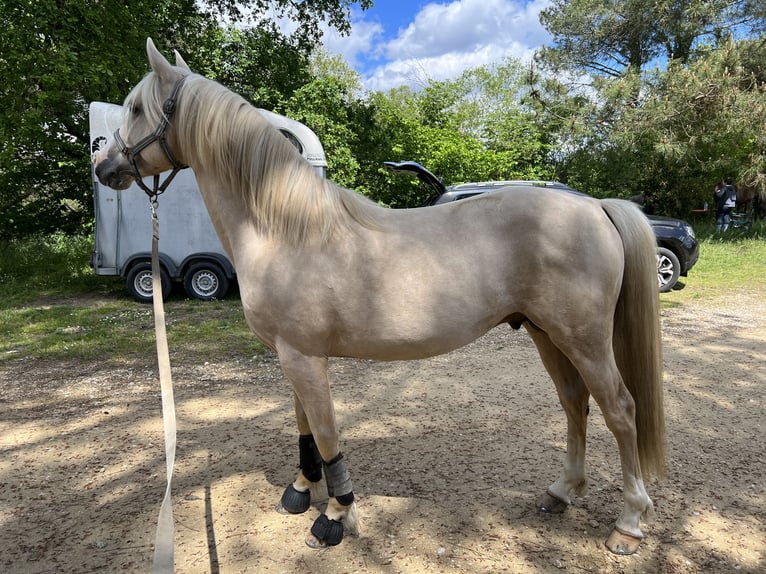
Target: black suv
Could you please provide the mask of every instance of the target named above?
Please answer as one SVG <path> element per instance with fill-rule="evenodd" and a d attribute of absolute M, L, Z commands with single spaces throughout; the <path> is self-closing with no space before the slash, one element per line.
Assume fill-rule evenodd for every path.
<path fill-rule="evenodd" d="M 684 221 L 672 218 L 650 215 L 646 215 L 657 237 L 657 267 L 659 292 L 668 292 L 676 286 L 680 276 L 687 276 L 688 271 L 693 267 L 699 256 L 699 249 L 692 227 Z M 416 162 L 407 161 L 403 162 L 384 162 L 387 168 L 396 172 L 413 174 L 435 191 L 424 205 L 428 206 L 451 202 L 509 187 L 520 186 L 533 186 L 550 188 L 581 195 L 586 195 L 560 182 L 519 180 L 468 183 L 446 186 L 433 174 Z"/>

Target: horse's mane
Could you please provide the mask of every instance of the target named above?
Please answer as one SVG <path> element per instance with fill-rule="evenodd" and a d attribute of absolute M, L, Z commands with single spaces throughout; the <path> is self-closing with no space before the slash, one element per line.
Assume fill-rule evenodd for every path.
<path fill-rule="evenodd" d="M 203 166 L 230 193 L 241 194 L 245 208 L 249 210 L 259 231 L 295 246 L 310 240 L 327 241 L 338 228 L 354 222 L 370 228 L 377 228 L 373 202 L 320 176 L 291 143 L 242 97 L 213 81 L 196 74 L 188 74 L 180 93 L 173 121 L 186 163 Z M 158 125 L 163 110 L 155 74 L 151 73 L 134 90 L 126 102 L 139 97 L 151 126 Z"/>

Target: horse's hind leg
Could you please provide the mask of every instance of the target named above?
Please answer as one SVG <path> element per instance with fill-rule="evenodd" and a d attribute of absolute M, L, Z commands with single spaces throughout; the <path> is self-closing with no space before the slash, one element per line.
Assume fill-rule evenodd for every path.
<path fill-rule="evenodd" d="M 277 349 L 283 371 L 292 384 L 295 393 L 297 421 L 300 435 L 304 437 L 300 443 L 308 460 L 306 466 L 310 477 L 305 476 L 303 465 L 297 481 L 292 486 L 298 493 L 305 484 L 299 477 L 302 473 L 307 482 L 318 476 L 313 470 L 318 462 L 316 456 L 318 452 L 330 498 L 326 510 L 315 522 L 311 530 L 312 536 L 306 542 L 313 547 L 322 547 L 340 544 L 345 530 L 356 534 L 358 529 L 356 508 L 350 474 L 339 448 L 339 437 L 327 374 L 327 358 L 306 356 L 287 345 L 278 344 Z M 313 445 L 309 444 L 308 435 L 313 436 Z"/>
<path fill-rule="evenodd" d="M 567 448 L 562 476 L 549 487 L 542 499 L 538 501 L 538 508 L 542 511 L 550 513 L 562 513 L 570 502 L 572 495 L 584 495 L 587 490 L 587 479 L 585 473 L 585 459 L 587 420 L 589 393 L 578 371 L 571 362 L 551 341 L 547 334 L 528 323 L 526 327 L 536 345 L 544 365 L 555 384 L 558 396 L 567 418 Z"/>
<path fill-rule="evenodd" d="M 637 430 L 635 420 L 635 402 L 624 383 L 616 364 L 610 341 L 604 340 L 601 349 L 594 342 L 590 347 L 582 346 L 588 350 L 588 355 L 572 350 L 573 364 L 576 364 L 584 382 L 592 396 L 600 408 L 607 426 L 616 439 L 620 455 L 623 480 L 623 494 L 624 506 L 612 532 L 606 542 L 606 546 L 616 554 L 631 554 L 637 551 L 643 536 L 640 526 L 640 519 L 651 516 L 653 509 L 652 502 L 645 490 L 640 467 L 637 440 Z M 593 337 L 592 342 L 598 339 Z"/>

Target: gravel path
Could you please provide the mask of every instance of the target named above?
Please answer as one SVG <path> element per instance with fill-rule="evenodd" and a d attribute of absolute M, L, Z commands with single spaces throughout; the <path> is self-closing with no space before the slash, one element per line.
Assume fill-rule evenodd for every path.
<path fill-rule="evenodd" d="M 657 515 L 638 556 L 619 558 L 608 553 L 602 544 L 622 504 L 616 445 L 596 407 L 591 410 L 588 445 L 590 491 L 560 516 L 544 516 L 534 510 L 534 501 L 558 475 L 565 447 L 565 420 L 552 386 L 527 335 L 500 327 L 467 348 L 431 360 L 386 364 L 340 359 L 332 364 L 334 391 L 345 451 L 353 474 L 362 518 L 362 534 L 329 551 L 312 551 L 302 543 L 318 511 L 285 518 L 272 510 L 286 484 L 294 478 L 297 444 L 289 390 L 274 359 L 223 361 L 172 349 L 179 425 L 177 465 L 174 480 L 177 572 L 221 572 L 542 573 L 560 571 L 605 573 L 660 572 L 763 572 L 766 511 L 764 413 L 766 402 L 766 309 L 761 295 L 741 292 L 735 299 L 678 304 L 663 312 L 670 470 L 666 479 L 648 484 Z M 1 407 L 0 416 L 0 570 L 11 573 L 147 572 L 150 568 L 156 516 L 165 486 L 158 389 L 153 364 L 55 363 L 17 360 L 0 363 Z"/>

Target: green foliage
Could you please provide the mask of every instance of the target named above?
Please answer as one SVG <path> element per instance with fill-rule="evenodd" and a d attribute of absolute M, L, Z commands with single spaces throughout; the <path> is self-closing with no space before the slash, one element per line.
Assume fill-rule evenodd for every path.
<path fill-rule="evenodd" d="M 315 132 L 322 143 L 327 156 L 329 177 L 338 184 L 351 188 L 356 188 L 359 181 L 359 166 L 355 152 L 357 144 L 356 127 L 356 117 L 365 113 L 365 104 L 354 97 L 360 86 L 358 75 L 349 69 L 339 57 L 330 57 L 320 52 L 314 56 L 311 66 L 311 79 L 292 92 L 276 110 L 305 124 Z"/>
<path fill-rule="evenodd" d="M 92 202 L 90 198 L 90 145 L 88 129 L 88 104 L 92 101 L 120 102 L 146 71 L 145 38 L 151 35 L 163 52 L 178 49 L 193 68 L 233 86 L 259 105 L 273 108 L 282 96 L 306 82 L 306 58 L 321 35 L 319 24 L 324 21 L 343 32 L 348 31 L 350 5 L 371 6 L 371 1 L 317 0 L 296 3 L 289 0 L 254 0 L 238 3 L 227 0 L 161 0 L 157 2 L 130 2 L 79 0 L 4 0 L 0 5 L 0 22 L 4 28 L 0 40 L 0 238 L 22 237 L 59 230 L 70 232 L 81 230 L 92 221 Z M 298 26 L 289 38 L 280 33 L 274 18 L 290 17 Z M 221 16 L 241 27 L 221 27 Z"/>
<path fill-rule="evenodd" d="M 193 70 L 226 86 L 261 108 L 275 109 L 285 96 L 298 89 L 310 80 L 308 53 L 294 39 L 286 37 L 273 27 L 265 25 L 259 28 L 217 27 L 210 30 L 204 42 L 198 42 L 186 59 Z"/>
<path fill-rule="evenodd" d="M 87 105 L 92 100 L 119 101 L 140 77 L 144 68 L 135 63 L 145 61 L 145 36 L 152 34 L 163 43 L 169 39 L 182 40 L 206 25 L 206 21 L 189 0 L 170 0 L 159 6 L 139 2 L 134 6 L 120 2 L 79 0 L 63 3 L 51 0 L 9 0 L 0 4 L 0 18 L 4 30 L 0 38 L 0 200 L 0 237 L 14 237 L 60 229 L 72 232 L 89 219 L 91 202 L 89 198 L 89 143 Z M 78 210 L 62 209 L 62 205 L 78 205 Z"/>
<path fill-rule="evenodd" d="M 417 91 L 404 87 L 371 96 L 376 111 L 375 120 L 390 143 L 388 156 L 378 160 L 411 160 L 419 162 L 448 184 L 465 182 L 510 179 L 547 179 L 552 175 L 545 162 L 553 136 L 537 122 L 533 112 L 522 103 L 523 72 L 518 62 L 510 59 L 500 63 L 467 71 L 456 80 L 429 82 L 424 89 Z M 417 182 L 386 173 L 379 169 L 378 177 L 382 186 L 375 198 L 392 207 L 413 207 L 421 205 L 434 192 Z"/>
<path fill-rule="evenodd" d="M 681 213 L 710 200 L 715 182 L 728 177 L 735 177 L 740 185 L 758 185 L 766 166 L 763 155 L 765 140 L 762 127 L 766 121 L 766 87 L 754 80 L 753 71 L 744 68 L 742 54 L 754 47 L 766 55 L 762 47 L 748 42 L 730 43 L 685 65 L 673 60 L 665 71 L 656 73 L 649 77 L 647 95 L 638 107 L 625 107 L 624 117 L 614 127 L 610 139 L 623 149 L 640 150 L 643 159 L 645 181 L 654 183 L 657 196 L 669 211 Z M 758 72 L 763 73 L 766 69 L 762 63 Z"/>
<path fill-rule="evenodd" d="M 764 10 L 758 3 L 747 0 L 696 0 L 681 2 L 677 0 L 657 0 L 650 2 L 631 0 L 553 0 L 550 6 L 541 12 L 541 22 L 553 36 L 553 43 L 541 50 L 541 60 L 555 70 L 572 70 L 618 78 L 629 68 L 639 70 L 657 58 L 674 59 L 685 62 L 694 56 L 702 41 L 712 38 L 718 40 L 732 36 L 744 29 L 757 30 L 763 26 Z"/>
<path fill-rule="evenodd" d="M 668 0 L 646 4 L 626 1 L 581 0 L 566 2 L 556 0 L 542 15 L 542 21 L 554 35 L 554 45 L 541 51 L 539 59 L 545 69 L 558 71 L 556 77 L 534 77 L 529 90 L 541 122 L 551 125 L 558 141 L 558 152 L 552 156 L 558 178 L 596 196 L 651 195 L 660 213 L 688 218 L 690 210 L 710 201 L 714 183 L 725 177 L 733 177 L 745 194 L 758 193 L 766 200 L 764 125 L 765 46 L 762 38 L 747 38 L 763 31 L 765 13 L 761 4 L 747 1 L 679 2 Z M 668 59 L 667 67 L 646 70 L 647 64 L 655 57 Z M 618 32 L 629 24 L 629 33 Z"/>
<path fill-rule="evenodd" d="M 765 169 L 766 141 L 761 127 L 766 121 L 766 92 L 759 78 L 766 74 L 766 48 L 761 41 L 728 41 L 719 48 L 702 53 L 687 63 L 672 60 L 666 69 L 641 74 L 632 69 L 618 78 L 595 78 L 590 96 L 576 99 L 564 89 L 547 89 L 551 81 L 542 86 L 540 114 L 545 118 L 570 116 L 570 130 L 559 130 L 561 147 L 569 151 L 557 158 L 557 177 L 595 196 L 613 195 L 625 197 L 650 193 L 663 214 L 688 217 L 690 210 L 711 201 L 712 190 L 716 182 L 732 176 L 743 191 L 766 193 Z"/>
<path fill-rule="evenodd" d="M 0 298 L 8 305 L 23 304 L 33 297 L 48 296 L 55 296 L 61 293 L 76 294 L 87 292 L 107 293 L 114 289 L 115 281 L 96 276 L 90 267 L 90 255 L 93 245 L 91 236 L 68 236 L 61 233 L 56 233 L 48 236 L 35 236 L 23 239 L 0 240 Z"/>
<path fill-rule="evenodd" d="M 596 196 L 629 196 L 651 193 L 665 214 L 684 216 L 708 199 L 715 180 L 733 176 L 743 190 L 761 192 L 766 204 L 766 92 L 766 45 L 763 40 L 766 13 L 761 2 L 712 0 L 640 2 L 632 0 L 554 0 L 541 18 L 555 38 L 552 46 L 541 51 L 544 76 L 524 69 L 512 58 L 468 71 L 455 80 L 429 82 L 420 90 L 403 87 L 384 93 L 362 94 L 359 76 L 340 60 L 315 51 L 321 20 L 347 33 L 351 5 L 370 6 L 372 1 L 328 0 L 252 0 L 238 4 L 229 0 L 163 0 L 153 3 L 102 1 L 9 0 L 0 4 L 0 105 L 0 240 L 60 232 L 87 233 L 92 223 L 87 105 L 92 100 L 119 102 L 147 69 L 143 45 L 150 34 L 166 54 L 177 48 L 194 69 L 244 95 L 251 103 L 301 120 L 317 133 L 327 152 L 330 178 L 391 207 L 418 207 L 432 192 L 423 185 L 383 169 L 383 161 L 417 160 L 448 183 L 504 179 L 559 179 Z M 275 19 L 289 16 L 296 24 L 295 33 L 284 34 Z M 668 59 L 667 68 L 647 71 L 647 63 L 657 57 Z"/>

